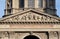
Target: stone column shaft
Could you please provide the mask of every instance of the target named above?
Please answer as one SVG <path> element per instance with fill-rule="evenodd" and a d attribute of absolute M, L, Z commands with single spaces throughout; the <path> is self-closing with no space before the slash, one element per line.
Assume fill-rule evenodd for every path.
<path fill-rule="evenodd" d="M 12 14 L 16 13 L 17 11 L 18 13 L 19 5 L 19 0 L 12 0 L 12 6 L 13 10 Z"/>
<path fill-rule="evenodd" d="M 46 0 L 43 0 L 43 8 L 46 8 Z"/>
<path fill-rule="evenodd" d="M 7 0 L 5 2 L 5 10 L 6 8 L 4 15 L 7 15 Z"/>
<path fill-rule="evenodd" d="M 28 0 L 24 0 L 24 8 L 28 8 Z"/>
<path fill-rule="evenodd" d="M 38 0 L 35 0 L 35 8 L 38 8 Z"/>

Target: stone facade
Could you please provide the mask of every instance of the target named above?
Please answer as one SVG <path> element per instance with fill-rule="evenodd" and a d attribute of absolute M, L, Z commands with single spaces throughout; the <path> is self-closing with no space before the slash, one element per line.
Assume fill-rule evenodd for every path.
<path fill-rule="evenodd" d="M 29 8 L 28 5 L 28 0 L 24 0 L 24 7 L 22 8 L 19 7 L 20 3 L 18 2 L 21 0 L 7 0 L 9 1 L 6 0 L 6 4 L 5 15 L 7 15 L 14 14 L 18 12 L 22 12 L 30 9 L 35 9 L 42 12 L 55 16 L 57 16 L 56 13 L 55 4 L 55 0 L 50 0 L 52 1 L 48 0 L 34 0 L 34 8 Z M 39 4 L 39 1 L 43 2 Z M 40 6 L 39 7 L 39 5 L 40 5 Z M 51 5 L 51 6 L 50 7 L 50 5 Z M 40 7 L 41 6 L 43 7 Z"/>
<path fill-rule="evenodd" d="M 35 6 L 34 7 L 36 8 L 29 8 L 28 5 L 28 0 L 24 0 L 24 7 L 23 8 L 19 8 L 19 0 L 6 0 L 6 6 L 5 13 L 3 17 L 3 18 L 0 19 L 0 39 L 60 39 L 60 18 L 58 17 L 57 17 L 56 13 L 55 4 L 55 0 L 50 0 L 52 1 L 48 0 L 44 0 L 39 2 L 43 2 L 42 5 L 44 6 L 41 8 L 39 8 L 38 3 L 39 1 L 37 0 L 33 1 L 35 2 Z M 21 1 L 22 1 L 23 0 L 21 0 Z M 52 2 L 52 3 L 51 4 L 51 2 Z M 51 5 L 51 6 L 50 7 L 50 5 Z M 55 6 L 52 6 L 53 5 Z"/>

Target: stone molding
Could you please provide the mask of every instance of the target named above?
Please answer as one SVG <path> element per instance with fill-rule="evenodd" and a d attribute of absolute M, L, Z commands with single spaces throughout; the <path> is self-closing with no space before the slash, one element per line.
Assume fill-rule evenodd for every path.
<path fill-rule="evenodd" d="M 44 33 L 43 31 L 41 32 L 42 31 L 36 32 L 31 31 L 33 32 L 32 34 L 29 33 L 30 31 L 25 33 L 26 32 L 22 32 L 18 31 L 20 32 L 13 31 L 9 32 L 7 31 L 3 31 L 5 32 L 0 32 L 0 36 L 1 34 L 0 38 L 3 39 L 17 39 L 15 38 L 20 39 L 18 38 L 23 39 L 27 36 L 32 35 L 36 36 L 40 39 L 59 39 L 59 35 L 58 37 L 59 33 L 58 32 L 60 31 L 49 31 L 51 32 L 47 31 L 49 33 L 46 33 L 46 30 Z"/>
<path fill-rule="evenodd" d="M 60 22 L 0 22 L 0 24 L 60 24 Z"/>
<path fill-rule="evenodd" d="M 7 32 L 1 32 L 2 36 L 0 37 L 3 39 L 20 39 L 18 38 L 22 39 L 26 38 L 25 37 L 30 35 L 30 33 L 28 32 L 29 33 L 21 32 L 23 33 L 19 32 L 11 31 L 12 32 L 5 31 Z M 40 32 L 42 33 L 35 32 L 34 34 L 34 31 L 31 35 L 33 35 L 39 38 L 40 39 L 44 39 L 44 38 L 47 39 L 46 33 L 44 32 Z M 42 36 L 43 34 L 43 37 Z"/>
<path fill-rule="evenodd" d="M 20 13 L 20 12 L 14 15 L 9 16 L 2 19 L 0 19 L 0 24 L 60 24 L 60 19 L 58 19 L 58 17 L 54 17 L 36 10 L 33 10 L 31 9 Z M 23 19 L 22 18 L 23 18 Z M 21 19 L 22 19 L 22 20 Z"/>

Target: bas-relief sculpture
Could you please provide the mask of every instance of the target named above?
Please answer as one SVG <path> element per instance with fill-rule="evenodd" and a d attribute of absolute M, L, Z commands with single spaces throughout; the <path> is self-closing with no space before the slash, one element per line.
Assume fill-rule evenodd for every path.
<path fill-rule="evenodd" d="M 22 0 L 6 0 L 6 9 L 5 9 L 5 13 L 4 16 L 0 19 L 0 39 L 28 39 L 28 37 L 30 37 L 30 39 L 32 39 L 33 37 L 35 37 L 34 39 L 36 39 L 37 36 L 37 39 L 60 39 L 60 18 L 59 17 L 57 17 L 57 15 L 56 15 L 56 9 L 55 9 L 55 0 L 44 0 L 42 1 L 42 0 L 35 0 L 35 1 L 33 0 L 35 2 L 33 3 L 34 5 L 32 5 L 30 3 L 32 3 L 32 2 L 31 2 L 32 0 L 30 1 L 29 0 L 24 0 L 23 2 Z M 24 2 L 24 4 L 23 5 L 21 4 L 22 7 L 19 7 L 20 4 L 19 3 L 21 2 L 22 3 Z M 31 5 L 31 6 L 34 6 L 34 8 L 29 8 L 28 5 L 29 4 L 29 7 Z M 43 3 L 40 3 L 41 5 L 39 5 L 39 1 Z M 30 2 L 30 3 L 27 2 Z M 25 5 L 23 6 L 23 5 Z M 52 5 L 50 6 L 50 5 Z M 25 9 L 27 9 L 25 10 Z M 21 12 L 21 11 L 23 11 Z M 20 1 L 20 2 L 19 2 Z M 22 1 L 22 2 L 21 1 Z M 42 7 L 41 6 L 42 6 Z M 23 23 L 23 24 L 22 24 Z"/>
<path fill-rule="evenodd" d="M 58 36 L 59 38 L 58 33 L 59 32 L 54 31 L 53 33 L 52 31 L 47 34 L 47 32 L 43 32 L 37 33 L 39 32 L 31 33 L 30 35 L 30 32 L 25 33 L 17 32 L 2 32 L 1 31 L 0 36 L 1 34 L 0 39 L 22 39 L 27 36 L 31 35 L 35 35 L 36 36 L 40 39 L 59 39 Z"/>
<path fill-rule="evenodd" d="M 2 33 L 1 32 L 2 36 L 1 37 L 2 39 L 24 39 L 24 37 L 31 35 L 38 36 L 39 39 L 58 39 L 59 38 L 59 31 L 56 31 L 54 30 L 56 28 L 52 29 L 53 31 L 50 30 L 50 31 L 46 31 L 44 30 L 44 31 L 32 31 L 30 30 L 30 31 L 20 31 L 18 30 L 18 31 L 15 31 L 15 30 L 14 31 L 2 31 Z M 41 15 L 41 13 L 40 14 L 34 13 L 34 12 L 27 12 L 27 13 L 23 13 L 23 14 L 21 13 L 21 14 L 18 14 L 16 16 L 14 15 L 14 16 L 8 17 L 1 20 L 1 22 L 11 22 L 12 23 L 12 22 L 59 22 L 59 20 L 57 18 L 53 18 L 53 17 L 46 15 L 43 14 Z M 18 28 L 18 25 L 17 26 L 13 24 L 11 25 L 9 24 L 9 25 L 12 26 L 12 29 L 15 29 L 15 28 L 13 28 L 14 26 Z M 33 27 L 33 26 L 30 26 L 31 24 L 30 25 L 26 24 L 27 25 L 30 26 L 30 29 L 31 29 L 31 27 Z M 7 23 L 5 25 L 7 25 Z M 36 25 L 36 27 L 38 26 Z M 25 28 L 23 27 L 23 29 Z M 36 30 L 38 30 L 37 28 Z M 4 25 L 4 23 L 3 24 Z M 48 23 L 50 25 L 49 23 Z M 55 24 L 56 25 L 56 23 Z M 44 26 L 46 26 L 44 25 Z M 18 24 L 18 23 L 17 23 Z M 24 24 L 23 24 L 24 25 Z M 41 25 L 41 24 L 40 24 Z M 42 24 L 43 25 L 43 24 Z M 47 24 L 46 24 L 47 25 Z M 53 24 L 52 24 L 53 25 Z M 13 26 L 12 25 L 13 25 Z M 6 26 L 7 27 L 7 26 Z M 25 26 L 26 27 L 26 26 Z M 46 27 L 47 28 L 47 27 Z M 28 28 L 29 29 L 29 28 Z M 34 29 L 34 28 L 33 28 Z"/>
<path fill-rule="evenodd" d="M 4 20 L 1 21 L 7 21 L 12 22 L 16 21 L 23 22 L 56 22 L 60 21 L 55 18 L 45 15 L 38 13 L 30 12 L 26 12 L 28 13 L 22 13 L 12 17 L 8 18 Z M 21 16 L 21 14 L 22 14 L 22 15 Z"/>

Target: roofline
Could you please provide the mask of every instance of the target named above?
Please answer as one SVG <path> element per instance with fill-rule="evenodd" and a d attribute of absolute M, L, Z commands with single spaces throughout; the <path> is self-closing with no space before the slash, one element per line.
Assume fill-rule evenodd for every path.
<path fill-rule="evenodd" d="M 6 17 L 0 19 L 0 21 L 11 17 L 13 16 L 17 16 L 16 15 L 25 13 L 29 11 L 33 11 L 37 12 L 41 14 L 48 15 L 46 16 L 52 17 L 60 21 L 60 18 L 55 16 L 53 16 L 49 14 L 44 13 L 40 11 L 33 9 L 28 9 L 30 10 L 26 10 L 22 12 L 15 12 L 18 14 L 14 14 Z"/>

